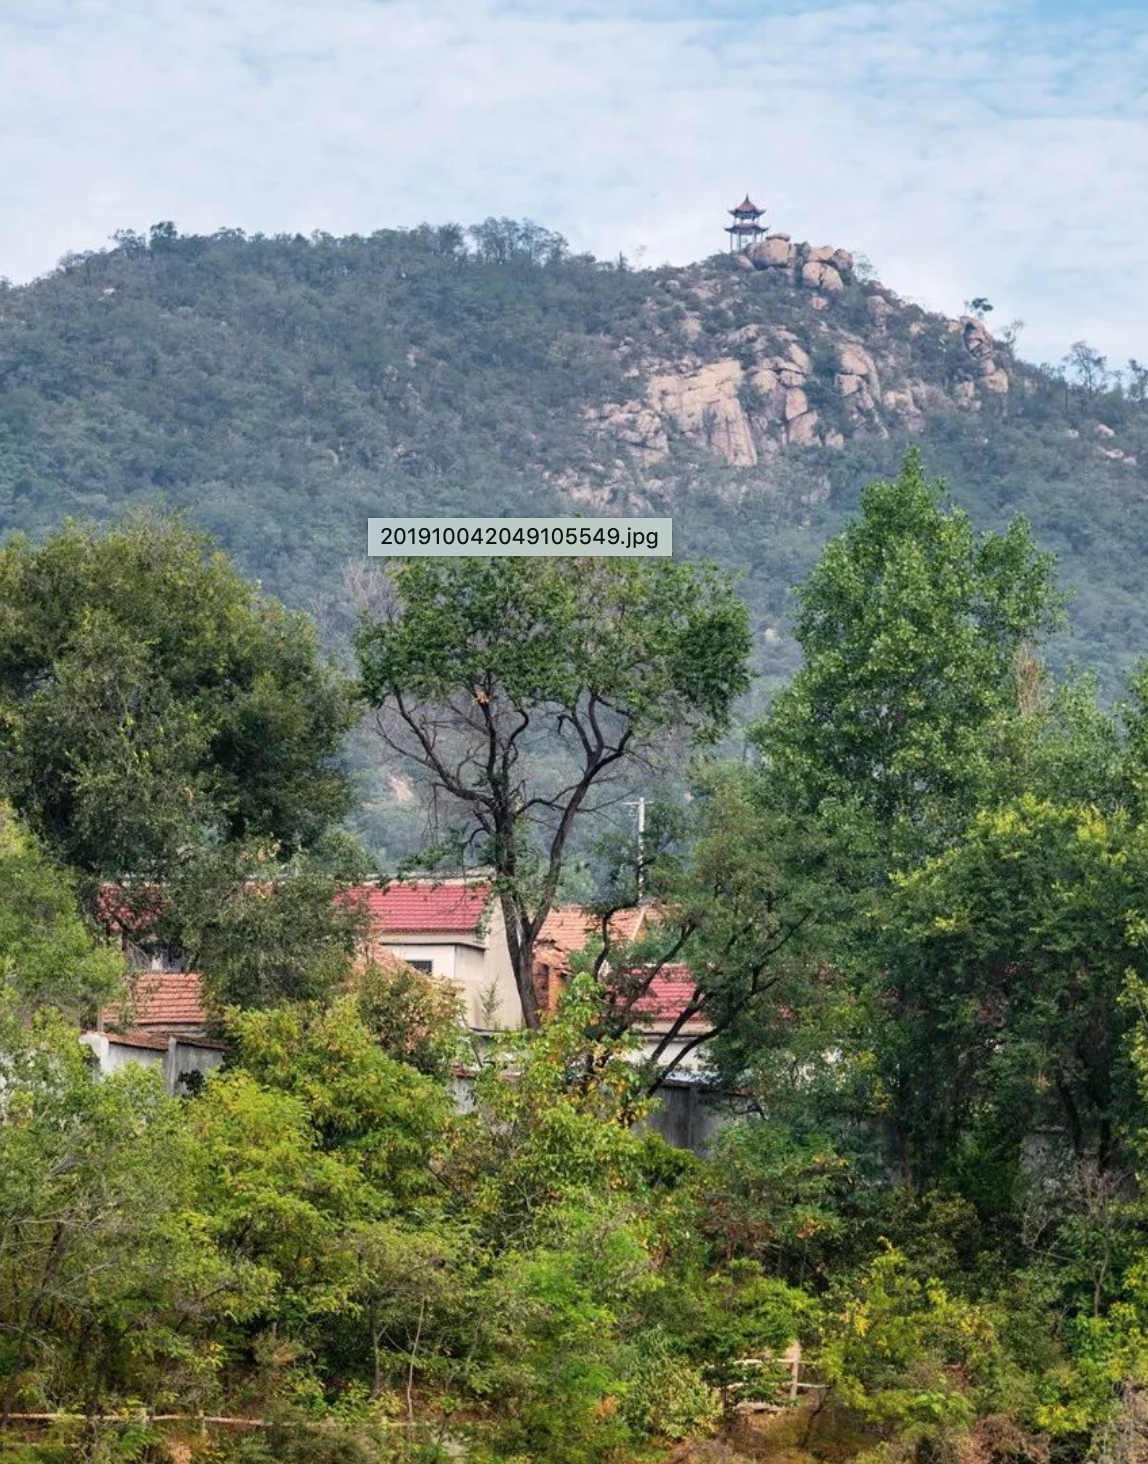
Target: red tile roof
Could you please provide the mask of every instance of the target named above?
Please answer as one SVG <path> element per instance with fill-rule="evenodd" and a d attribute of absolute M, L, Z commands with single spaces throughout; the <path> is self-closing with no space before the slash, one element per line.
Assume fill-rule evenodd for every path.
<path fill-rule="evenodd" d="M 544 923 L 536 948 L 539 964 L 550 967 L 551 977 L 564 974 L 569 968 L 569 957 L 600 932 L 600 919 L 584 907 L 569 904 L 552 910 Z M 653 1023 L 671 1025 L 694 997 L 696 986 L 689 969 L 682 964 L 667 964 L 654 978 L 648 991 L 634 1006 L 635 1013 Z M 610 931 L 612 940 L 620 944 L 637 940 L 648 920 L 657 916 L 657 910 L 648 904 L 619 911 L 611 918 Z"/>
<path fill-rule="evenodd" d="M 695 982 L 687 967 L 679 965 L 667 965 L 654 978 L 648 991 L 635 1005 L 634 1011 L 656 1022 L 670 1025 L 679 1017 L 694 997 L 696 990 Z M 701 1018 L 692 1017 L 689 1023 L 697 1023 Z"/>
<path fill-rule="evenodd" d="M 472 934 L 478 931 L 491 898 L 492 888 L 489 882 L 442 883 L 427 880 L 407 883 L 394 882 L 386 886 L 359 886 L 349 891 L 347 897 L 363 902 L 380 935 L 447 932 Z"/>
<path fill-rule="evenodd" d="M 102 1015 L 104 1027 L 113 1028 L 123 1017 L 131 1015 L 133 1029 L 157 1029 L 204 1026 L 208 1018 L 203 999 L 201 978 L 196 973 L 144 972 L 137 979 L 134 996 L 126 1011 L 118 1005 L 106 1008 Z"/>

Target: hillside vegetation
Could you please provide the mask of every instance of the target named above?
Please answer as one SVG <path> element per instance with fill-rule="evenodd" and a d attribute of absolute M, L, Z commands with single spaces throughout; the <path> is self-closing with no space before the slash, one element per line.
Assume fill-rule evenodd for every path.
<path fill-rule="evenodd" d="M 1066 376 L 1021 362 L 973 316 L 957 322 L 929 314 L 858 272 L 846 250 L 811 250 L 774 236 L 753 268 L 722 255 L 688 268 L 642 270 L 569 253 L 560 237 L 535 225 L 493 220 L 467 231 L 455 226 L 350 237 L 181 236 L 167 223 L 98 253 L 70 256 L 44 280 L 0 293 L 0 529 L 43 534 L 69 515 L 105 518 L 139 501 L 187 508 L 272 590 L 296 605 L 317 606 L 335 636 L 350 629 L 339 582 L 347 559 L 361 554 L 367 514 L 672 512 L 679 556 L 710 557 L 739 572 L 759 630 L 759 697 L 788 678 L 796 664 L 789 591 L 856 507 L 863 483 L 894 470 L 909 439 L 922 442 L 927 465 L 985 528 L 1023 511 L 1075 595 L 1069 628 L 1051 646 L 1051 657 L 1094 665 L 1110 694 L 1148 640 L 1148 599 L 1140 572 L 1147 546 L 1144 382 L 1119 389 L 1086 352 Z"/>

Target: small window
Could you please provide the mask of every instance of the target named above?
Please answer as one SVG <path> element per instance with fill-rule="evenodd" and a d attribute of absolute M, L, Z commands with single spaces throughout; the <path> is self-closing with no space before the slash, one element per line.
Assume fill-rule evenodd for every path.
<path fill-rule="evenodd" d="M 423 974 L 430 975 L 433 973 L 433 964 L 431 960 L 425 959 L 413 959 L 407 961 L 407 964 L 417 971 Z"/>

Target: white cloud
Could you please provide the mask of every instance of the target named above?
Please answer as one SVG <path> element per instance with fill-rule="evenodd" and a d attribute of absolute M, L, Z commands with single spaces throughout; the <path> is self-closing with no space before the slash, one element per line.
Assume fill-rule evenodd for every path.
<path fill-rule="evenodd" d="M 388 225 L 524 213 L 566 233 L 576 247 L 684 262 L 721 247 L 723 212 L 748 187 L 778 226 L 800 237 L 865 250 L 897 291 L 950 311 L 974 293 L 990 296 L 1000 317 L 1023 316 L 1029 354 L 1055 358 L 1082 335 L 1117 359 L 1148 352 L 1148 301 L 1140 259 L 1148 209 L 1148 102 L 1144 90 L 1148 18 L 1138 11 L 1031 0 L 805 0 L 563 0 L 244 0 L 29 0 L 0 12 L 0 46 L 9 80 L 0 97 L 0 270 L 19 280 L 43 271 L 66 249 L 98 246 L 114 229 L 172 217 L 188 231 L 233 223 L 251 230 L 361 232 Z"/>

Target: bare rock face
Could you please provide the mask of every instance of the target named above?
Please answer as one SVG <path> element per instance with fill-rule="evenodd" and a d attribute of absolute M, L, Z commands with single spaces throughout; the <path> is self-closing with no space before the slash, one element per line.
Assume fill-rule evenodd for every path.
<path fill-rule="evenodd" d="M 796 417 L 787 424 L 786 435 L 786 442 L 791 445 L 809 445 L 818 441 L 818 418 L 816 412 L 808 411 Z"/>
<path fill-rule="evenodd" d="M 800 371 L 807 374 L 812 368 L 812 359 L 802 346 L 796 340 L 788 343 L 788 359 L 793 362 Z"/>
<path fill-rule="evenodd" d="M 787 390 L 785 402 L 785 417 L 787 422 L 808 413 L 809 409 L 808 399 L 804 391 L 800 387 L 794 386 Z"/>
<path fill-rule="evenodd" d="M 737 360 L 725 358 L 683 373 L 669 373 L 650 377 L 647 400 L 655 413 L 672 419 L 682 432 L 709 445 L 732 466 L 756 466 L 758 456 L 752 433 L 738 394 L 745 373 Z"/>
<path fill-rule="evenodd" d="M 893 312 L 892 308 L 886 298 L 880 295 L 873 295 L 867 298 L 866 307 L 868 316 L 879 329 L 883 329 L 889 317 Z"/>
<path fill-rule="evenodd" d="M 651 466 L 666 459 L 669 454 L 669 443 L 662 418 L 644 402 L 630 401 L 620 405 L 610 405 L 592 414 L 594 424 L 629 449 L 632 455 L 644 465 Z"/>
<path fill-rule="evenodd" d="M 961 330 L 965 347 L 974 357 L 981 358 L 991 356 L 993 349 L 993 340 L 983 321 L 976 317 L 968 316 L 961 316 L 958 323 Z"/>
<path fill-rule="evenodd" d="M 838 349 L 838 364 L 840 372 L 864 378 L 867 384 L 877 393 L 880 389 L 880 381 L 875 363 L 871 355 L 860 344 L 853 342 L 844 342 Z"/>
<path fill-rule="evenodd" d="M 830 262 L 841 273 L 852 273 L 854 266 L 854 258 L 851 252 L 842 248 L 838 248 L 833 251 Z"/>
<path fill-rule="evenodd" d="M 788 236 L 783 234 L 775 234 L 752 246 L 747 253 L 752 266 L 761 269 L 777 268 L 787 269 L 793 266 L 796 251 Z"/>
<path fill-rule="evenodd" d="M 835 251 L 832 246 L 818 246 L 807 250 L 804 257 L 807 262 L 826 263 L 833 261 Z"/>
<path fill-rule="evenodd" d="M 1000 395 L 1006 394 L 1011 389 L 1008 374 L 1000 367 L 991 362 L 987 362 L 991 369 L 982 373 L 980 384 L 984 389 L 992 393 Z"/>
<path fill-rule="evenodd" d="M 801 269 L 801 283 L 808 288 L 820 290 L 830 293 L 840 292 L 843 288 L 843 282 L 840 274 L 832 264 L 807 258 Z"/>

